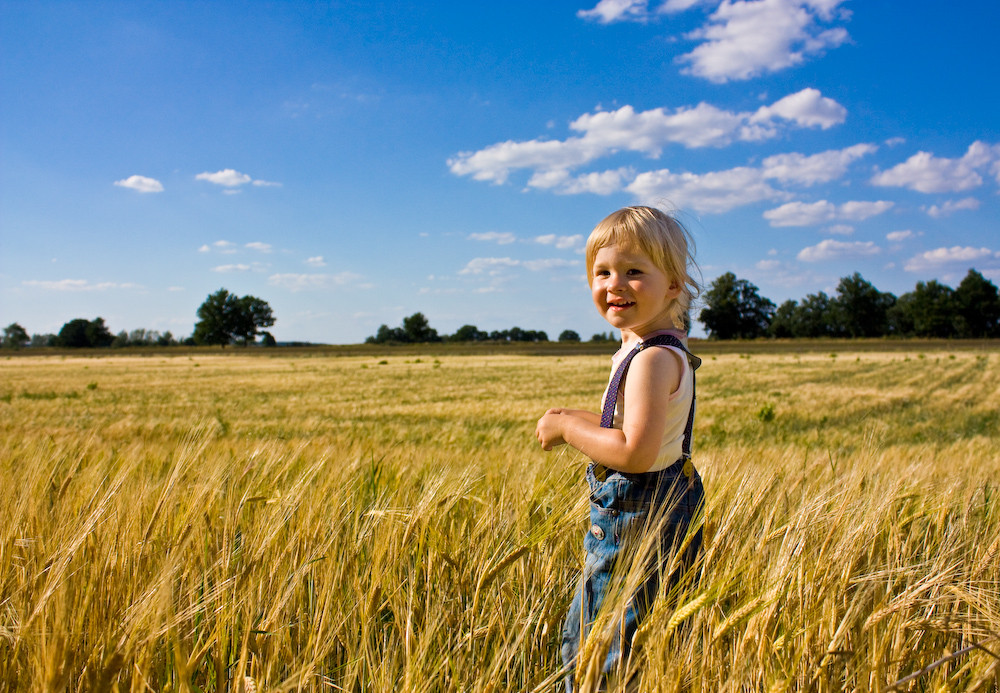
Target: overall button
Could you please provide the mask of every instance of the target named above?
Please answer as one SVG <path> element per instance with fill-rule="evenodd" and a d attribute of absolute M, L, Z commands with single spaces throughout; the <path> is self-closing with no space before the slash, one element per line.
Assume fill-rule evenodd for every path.
<path fill-rule="evenodd" d="M 602 541 L 605 537 L 605 533 L 603 529 L 599 526 L 595 524 L 591 526 L 590 531 L 595 538 Z"/>

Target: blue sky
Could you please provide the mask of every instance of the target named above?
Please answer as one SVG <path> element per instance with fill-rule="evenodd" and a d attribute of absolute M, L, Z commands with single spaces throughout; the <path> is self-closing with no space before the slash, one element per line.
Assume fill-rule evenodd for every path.
<path fill-rule="evenodd" d="M 755 284 L 776 303 L 835 288 L 840 278 L 857 271 L 881 289 L 898 295 L 931 278 L 956 286 L 971 266 L 1000 284 L 1000 53 L 995 46 L 1000 4 L 837 0 L 707 0 L 465 3 L 449 2 L 51 2 L 0 2 L 0 324 L 17 321 L 31 333 L 56 332 L 69 319 L 103 317 L 113 332 L 143 328 L 188 336 L 199 304 L 218 287 L 267 299 L 275 311 L 277 339 L 351 344 L 420 310 L 442 334 L 469 322 L 483 329 L 576 330 L 585 337 L 607 328 L 590 303 L 581 250 L 589 230 L 610 211 L 635 202 L 676 209 L 694 234 L 704 283 L 729 270 Z"/>

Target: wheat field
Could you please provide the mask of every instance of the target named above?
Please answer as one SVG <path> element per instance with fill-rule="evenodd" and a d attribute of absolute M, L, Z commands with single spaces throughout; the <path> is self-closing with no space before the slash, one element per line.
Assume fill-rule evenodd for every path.
<path fill-rule="evenodd" d="M 534 422 L 549 405 L 596 409 L 609 364 L 607 356 L 401 355 L 390 350 L 381 356 L 256 356 L 246 353 L 84 357 L 15 357 L 0 362 L 0 690 L 22 691 L 559 691 L 559 634 L 582 557 L 587 507 L 582 457 L 568 449 L 544 453 L 533 439 Z M 654 607 L 631 665 L 641 691 L 996 691 L 1000 665 L 1000 356 L 995 350 L 853 352 L 848 345 L 833 353 L 715 354 L 699 370 L 695 457 L 707 492 L 701 578 L 689 575 Z M 609 639 L 600 626 L 584 647 L 578 684 L 593 691 L 593 669 Z M 598 622 L 612 624 L 619 599 Z"/>

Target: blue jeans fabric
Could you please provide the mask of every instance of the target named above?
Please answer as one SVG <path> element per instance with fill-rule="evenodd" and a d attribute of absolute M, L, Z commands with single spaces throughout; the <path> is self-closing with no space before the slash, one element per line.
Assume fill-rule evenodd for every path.
<path fill-rule="evenodd" d="M 705 498 L 701 478 L 690 462 L 680 460 L 664 470 L 642 474 L 626 474 L 591 464 L 586 472 L 590 491 L 590 527 L 584 538 L 586 557 L 584 568 L 564 625 L 561 656 L 568 673 L 565 680 L 567 692 L 572 692 L 575 663 L 581 643 L 595 619 L 607 592 L 619 556 L 628 561 L 630 552 L 648 531 L 659 532 L 658 551 L 653 552 L 647 578 L 630 600 L 605 658 L 603 670 L 605 678 L 628 660 L 633 635 L 651 608 L 660 589 L 668 590 L 693 563 L 701 547 L 702 537 L 700 527 L 687 546 L 679 568 L 661 586 L 661 574 L 673 552 L 680 548 L 694 515 L 700 510 Z"/>

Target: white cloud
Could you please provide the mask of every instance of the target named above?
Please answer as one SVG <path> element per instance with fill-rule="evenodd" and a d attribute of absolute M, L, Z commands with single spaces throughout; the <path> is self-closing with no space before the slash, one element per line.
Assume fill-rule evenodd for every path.
<path fill-rule="evenodd" d="M 553 245 L 559 249 L 571 249 L 583 247 L 583 236 L 578 234 L 567 236 L 559 236 L 555 234 L 547 234 L 535 237 L 535 242 L 545 245 Z"/>
<path fill-rule="evenodd" d="M 245 247 L 251 249 L 256 250 L 263 253 L 270 253 L 272 250 L 272 246 L 269 244 L 261 242 L 250 242 L 246 244 L 245 243 Z"/>
<path fill-rule="evenodd" d="M 890 232 L 886 235 L 886 239 L 893 242 L 899 242 L 914 237 L 915 233 L 911 230 L 901 230 Z"/>
<path fill-rule="evenodd" d="M 953 159 L 937 157 L 927 152 L 921 151 L 890 169 L 877 173 L 870 181 L 875 185 L 893 187 L 904 187 L 924 193 L 960 192 L 981 186 L 983 179 L 978 171 L 996 164 L 1000 159 L 1000 145 L 989 145 L 981 141 L 975 141 L 962 157 Z"/>
<path fill-rule="evenodd" d="M 881 214 L 887 211 L 893 207 L 895 203 L 888 201 L 881 200 L 879 201 L 849 201 L 842 204 L 838 209 L 838 218 L 850 221 L 861 221 Z"/>
<path fill-rule="evenodd" d="M 490 276 L 497 276 L 512 268 L 522 267 L 531 271 L 538 271 L 555 268 L 575 266 L 580 265 L 579 261 L 559 258 L 549 259 L 529 260 L 525 261 L 513 259 L 509 257 L 498 258 L 492 257 L 485 257 L 481 258 L 475 258 L 467 263 L 465 267 L 458 272 L 459 275 L 473 275 L 486 274 Z"/>
<path fill-rule="evenodd" d="M 805 248 L 798 253 L 797 257 L 800 261 L 811 262 L 819 262 L 837 259 L 876 255 L 880 252 L 880 248 L 870 241 L 866 242 L 857 241 L 853 242 L 845 242 L 827 238 L 816 245 Z"/>
<path fill-rule="evenodd" d="M 843 106 L 831 98 L 823 97 L 820 91 L 813 88 L 807 88 L 787 96 L 769 106 L 763 106 L 756 112 L 750 122 L 767 124 L 777 117 L 794 122 L 802 127 L 818 127 L 825 130 L 845 122 L 847 111 Z"/>
<path fill-rule="evenodd" d="M 849 201 L 838 206 L 826 200 L 811 203 L 797 201 L 787 203 L 777 208 L 765 211 L 763 215 L 773 227 L 810 226 L 832 221 L 861 221 L 889 210 L 895 205 L 891 201 Z"/>
<path fill-rule="evenodd" d="M 517 240 L 515 234 L 508 232 L 500 232 L 490 231 L 492 232 L 472 233 L 467 237 L 471 240 L 490 242 L 495 242 L 500 245 L 504 245 L 512 243 Z"/>
<path fill-rule="evenodd" d="M 312 267 L 323 267 L 327 264 L 322 256 L 314 256 L 306 259 L 304 263 Z"/>
<path fill-rule="evenodd" d="M 196 175 L 196 180 L 203 180 L 214 184 L 232 188 L 250 183 L 252 179 L 249 175 L 238 172 L 232 169 L 225 169 L 213 173 L 205 172 Z"/>
<path fill-rule="evenodd" d="M 913 257 L 904 265 L 904 269 L 909 272 L 919 272 L 939 269 L 947 266 L 959 264 L 968 264 L 985 261 L 990 261 L 1000 259 L 1000 252 L 995 252 L 985 247 L 979 248 L 954 246 L 949 248 L 943 247 L 928 251 Z"/>
<path fill-rule="evenodd" d="M 53 291 L 78 292 L 101 291 L 114 289 L 123 290 L 132 290 L 145 288 L 135 283 L 104 282 L 92 283 L 88 280 L 76 279 L 64 279 L 62 280 L 26 280 L 21 282 L 23 286 Z"/>
<path fill-rule="evenodd" d="M 665 145 L 676 144 L 687 148 L 722 147 L 737 141 L 755 141 L 778 136 L 782 120 L 800 127 L 828 127 L 843 121 L 847 111 L 836 102 L 823 96 L 816 89 L 806 89 L 753 112 L 732 112 L 704 103 L 671 111 L 661 108 L 637 112 L 630 104 L 613 111 L 598 111 L 581 115 L 569 127 L 582 135 L 559 140 L 504 141 L 476 151 L 461 152 L 447 161 L 451 173 L 497 184 L 505 183 L 513 170 L 528 169 L 534 172 L 529 185 L 536 188 L 578 192 L 612 193 L 632 175 L 631 169 L 624 168 L 570 179 L 569 171 L 601 158 L 623 151 L 635 152 L 653 158 L 659 157 Z"/>
<path fill-rule="evenodd" d="M 829 48 L 834 48 L 849 40 L 848 32 L 840 26 L 826 28 L 819 22 L 845 18 L 848 14 L 834 12 L 843 0 L 723 0 L 704 26 L 688 34 L 687 38 L 704 42 L 677 60 L 688 65 L 683 72 L 719 83 L 735 80 L 745 80 L 765 73 L 774 72 L 803 63 L 807 57 L 820 54 Z"/>
<path fill-rule="evenodd" d="M 220 273 L 246 272 L 254 268 L 250 265 L 240 263 L 238 264 L 230 264 L 220 265 L 212 268 L 212 271 Z"/>
<path fill-rule="evenodd" d="M 773 260 L 762 260 L 757 262 L 755 266 L 758 269 L 764 271 L 773 271 L 780 268 L 782 265 L 781 261 L 771 259 Z"/>
<path fill-rule="evenodd" d="M 360 284 L 361 275 L 349 272 L 343 272 L 338 274 L 283 273 L 271 275 L 268 279 L 268 283 L 273 286 L 281 287 L 293 292 L 309 290 L 321 290 L 339 287 L 349 284 L 355 284 L 360 288 L 366 288 L 368 284 Z"/>
<path fill-rule="evenodd" d="M 603 24 L 607 24 L 619 21 L 645 21 L 649 16 L 646 0 L 600 0 L 595 7 L 589 10 L 579 10 L 576 15 L 583 19 L 590 19 Z"/>
<path fill-rule="evenodd" d="M 545 259 L 524 261 L 519 264 L 531 271 L 539 271 L 563 267 L 571 267 L 580 265 L 579 261 L 556 258 L 552 259 Z"/>
<path fill-rule="evenodd" d="M 960 200 L 949 200 L 943 203 L 941 206 L 933 205 L 927 208 L 921 208 L 926 211 L 928 215 L 934 218 L 940 218 L 962 210 L 973 211 L 978 209 L 980 205 L 979 199 L 968 197 Z"/>
<path fill-rule="evenodd" d="M 282 187 L 283 183 L 261 180 L 254 180 L 252 183 L 253 186 L 258 187 Z"/>
<path fill-rule="evenodd" d="M 853 226 L 845 224 L 835 224 L 826 228 L 826 232 L 839 235 L 849 235 L 853 234 L 855 230 Z"/>
<path fill-rule="evenodd" d="M 760 170 L 747 167 L 737 168 L 704 174 L 674 173 L 666 169 L 639 174 L 626 189 L 641 201 L 660 206 L 668 202 L 673 207 L 688 208 L 707 213 L 723 213 L 736 207 L 764 200 L 787 198 L 787 194 L 774 189 L 764 180 Z"/>
<path fill-rule="evenodd" d="M 133 175 L 125 179 L 115 181 L 113 185 L 134 190 L 141 193 L 157 193 L 161 192 L 165 189 L 159 180 L 139 175 Z"/>
<path fill-rule="evenodd" d="M 493 275 L 500 273 L 503 269 L 519 266 L 520 262 L 508 257 L 500 258 L 483 258 L 475 258 L 469 261 L 463 269 L 459 271 L 460 275 L 487 273 Z"/>
<path fill-rule="evenodd" d="M 844 175 L 851 163 L 864 156 L 877 151 L 877 147 L 871 144 L 859 144 L 840 150 L 831 150 L 812 155 L 806 155 L 799 153 L 790 153 L 771 156 L 764 159 L 762 165 L 765 177 L 776 179 L 783 183 L 793 183 L 808 186 L 832 181 Z"/>
<path fill-rule="evenodd" d="M 609 195 L 621 191 L 626 181 L 634 178 L 635 174 L 634 170 L 630 168 L 615 169 L 602 172 L 594 172 L 567 179 L 554 190 L 558 194 L 575 194 L 588 193 L 600 195 Z M 548 187 L 537 183 L 539 173 L 535 174 L 527 184 L 531 187 Z"/>
<path fill-rule="evenodd" d="M 210 252 L 212 248 L 221 253 L 226 254 L 233 254 L 237 252 L 237 250 L 234 243 L 224 240 L 218 240 L 211 244 L 211 247 L 204 245 L 199 248 L 199 252 Z"/>

